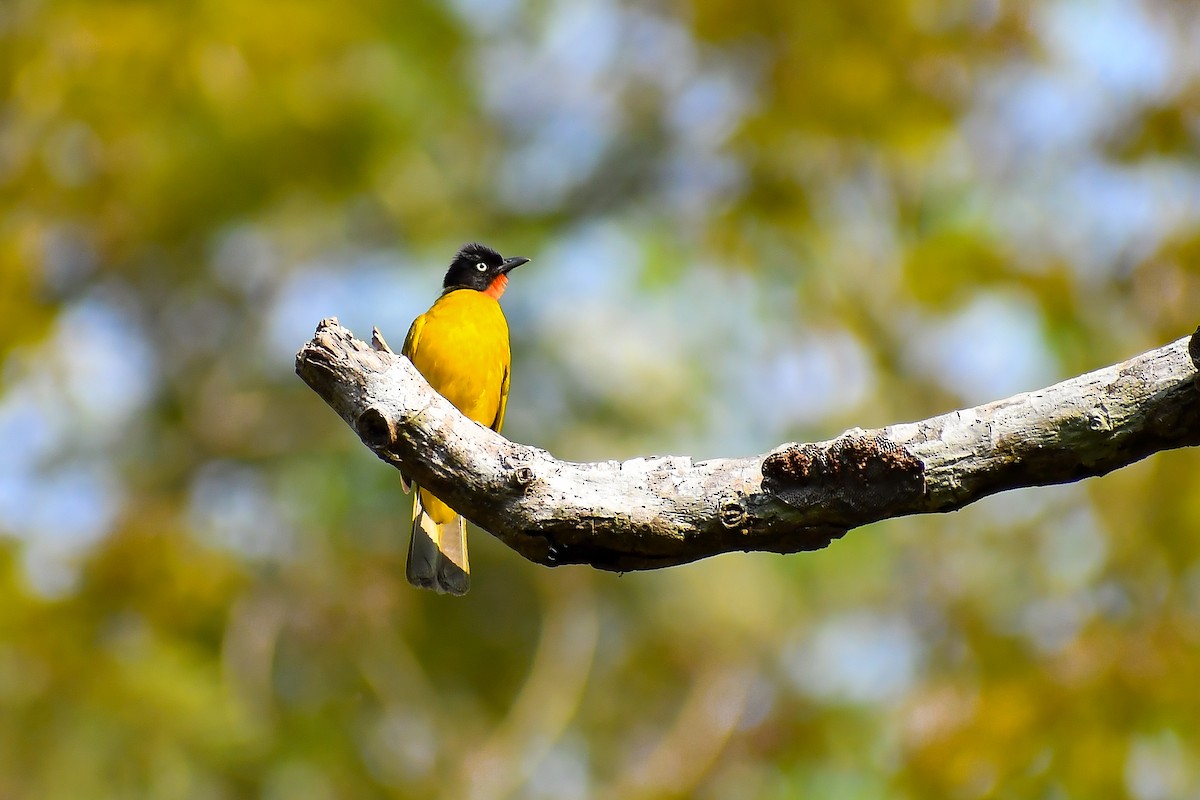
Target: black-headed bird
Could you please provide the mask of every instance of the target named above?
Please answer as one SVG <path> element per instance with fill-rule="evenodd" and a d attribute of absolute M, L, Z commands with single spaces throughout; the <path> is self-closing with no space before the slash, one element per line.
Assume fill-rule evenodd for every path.
<path fill-rule="evenodd" d="M 432 386 L 469 418 L 498 432 L 503 422 L 510 381 L 510 350 L 508 326 L 498 301 L 507 286 L 509 272 L 529 260 L 522 257 L 505 258 L 489 247 L 475 243 L 460 248 L 445 275 L 443 292 L 429 310 L 415 319 L 407 335 L 402 351 Z M 466 594 L 470 585 L 465 519 L 427 490 L 417 487 L 413 505 L 413 521 L 406 576 L 412 585 L 455 595 Z"/>

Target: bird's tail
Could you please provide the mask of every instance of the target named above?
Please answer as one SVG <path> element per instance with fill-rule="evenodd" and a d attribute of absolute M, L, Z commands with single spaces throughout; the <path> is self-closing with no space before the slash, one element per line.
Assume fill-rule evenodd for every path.
<path fill-rule="evenodd" d="M 414 586 L 454 595 L 465 595 L 470 587 L 470 581 L 465 520 L 423 489 L 419 489 L 414 493 L 412 532 L 405 577 Z M 447 521 L 437 522 L 434 515 Z"/>

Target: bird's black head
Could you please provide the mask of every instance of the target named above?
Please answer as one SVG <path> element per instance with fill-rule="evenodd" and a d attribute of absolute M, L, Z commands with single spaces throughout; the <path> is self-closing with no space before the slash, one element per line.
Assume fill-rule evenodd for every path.
<path fill-rule="evenodd" d="M 498 298 L 507 282 L 507 273 L 518 266 L 527 263 L 528 259 L 523 257 L 503 258 L 498 252 L 482 244 L 472 243 L 461 248 L 453 260 L 446 274 L 443 285 L 446 291 L 463 288 L 467 288 L 491 294 Z"/>

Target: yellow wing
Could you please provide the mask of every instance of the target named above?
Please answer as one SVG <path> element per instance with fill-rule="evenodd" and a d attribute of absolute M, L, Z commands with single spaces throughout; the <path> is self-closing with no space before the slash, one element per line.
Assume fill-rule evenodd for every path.
<path fill-rule="evenodd" d="M 420 314 L 413 322 L 408 332 L 402 348 L 402 354 L 412 360 L 417 348 L 421 332 L 425 324 L 426 314 Z"/>
<path fill-rule="evenodd" d="M 496 432 L 500 432 L 504 419 L 509 391 L 510 383 L 510 366 L 506 364 L 504 367 L 502 384 L 500 393 L 498 410 L 495 418 L 490 427 Z"/>

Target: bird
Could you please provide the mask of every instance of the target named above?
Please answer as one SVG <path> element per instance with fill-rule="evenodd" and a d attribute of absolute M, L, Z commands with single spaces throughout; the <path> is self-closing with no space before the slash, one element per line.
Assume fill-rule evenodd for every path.
<path fill-rule="evenodd" d="M 504 420 L 510 383 L 511 354 L 508 324 L 498 301 L 507 287 L 510 271 L 530 261 L 524 257 L 502 257 L 496 250 L 479 243 L 467 244 L 457 251 L 445 275 L 442 293 L 428 311 L 414 319 L 401 350 L 432 387 L 467 417 L 499 433 Z M 405 576 L 411 585 L 453 595 L 465 595 L 471 586 L 464 518 L 425 488 L 414 486 L 412 529 Z M 402 472 L 401 479 L 406 491 L 411 487 Z"/>

